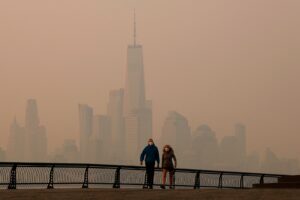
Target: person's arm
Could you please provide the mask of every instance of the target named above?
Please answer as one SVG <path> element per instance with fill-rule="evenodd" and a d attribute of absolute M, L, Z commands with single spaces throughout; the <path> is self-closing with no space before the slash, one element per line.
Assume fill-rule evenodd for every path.
<path fill-rule="evenodd" d="M 173 152 L 173 159 L 175 164 L 174 165 L 175 169 L 177 166 L 177 160 L 175 154 Z"/>
<path fill-rule="evenodd" d="M 146 148 L 148 147 L 144 148 L 144 149 L 140 156 L 140 162 L 142 166 L 146 153 Z"/>

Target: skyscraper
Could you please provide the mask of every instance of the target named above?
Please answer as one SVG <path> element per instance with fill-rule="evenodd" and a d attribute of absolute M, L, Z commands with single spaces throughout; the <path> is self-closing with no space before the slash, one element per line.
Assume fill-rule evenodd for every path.
<path fill-rule="evenodd" d="M 240 159 L 244 159 L 245 158 L 247 153 L 246 150 L 246 126 L 242 124 L 239 123 L 235 125 L 235 136 L 237 140 L 238 150 Z"/>
<path fill-rule="evenodd" d="M 181 150 L 186 149 L 186 144 L 187 146 L 190 141 L 191 134 L 190 132 L 190 128 L 188 122 L 188 121 L 184 116 L 179 113 L 175 111 L 170 111 L 163 125 L 162 131 L 162 135 L 161 139 L 164 144 L 168 144 L 173 145 L 176 149 L 180 148 Z"/>
<path fill-rule="evenodd" d="M 101 144 L 100 143 L 101 146 L 97 148 L 95 148 L 97 152 L 96 153 L 97 157 L 96 161 L 100 161 L 106 163 L 111 163 L 112 161 L 111 156 L 107 154 L 109 153 L 107 152 L 111 152 L 112 145 L 111 144 L 111 121 L 109 116 L 105 115 L 96 115 L 95 117 L 94 115 L 93 130 L 93 136 L 94 134 L 98 141 L 99 140 Z M 100 152 L 99 150 L 100 148 Z"/>
<path fill-rule="evenodd" d="M 63 149 L 63 154 L 66 158 L 67 162 L 78 162 L 78 156 L 79 158 L 78 149 L 76 143 L 76 141 L 74 140 L 66 139 L 63 144 L 62 151 Z"/>
<path fill-rule="evenodd" d="M 118 163 L 122 162 L 122 159 L 124 159 L 124 153 L 125 143 L 124 145 L 125 137 L 124 125 L 123 108 L 123 103 L 124 89 L 117 89 L 119 90 L 114 90 L 110 91 L 109 97 L 109 101 L 107 111 L 108 115 L 110 119 L 111 129 L 111 148 L 113 148 L 112 154 L 111 157 L 113 162 L 118 162 Z"/>
<path fill-rule="evenodd" d="M 29 129 L 34 129 L 38 127 L 40 122 L 39 121 L 38 111 L 37 104 L 35 99 L 29 99 L 27 102 L 25 121 L 25 127 Z"/>
<path fill-rule="evenodd" d="M 197 129 L 193 131 L 192 148 L 192 152 L 194 152 L 194 161 L 192 164 L 197 168 L 209 168 L 213 169 L 216 168 L 216 165 L 218 161 L 218 156 L 219 150 L 218 143 L 215 132 L 206 124 L 202 124 L 204 125 L 200 125 Z"/>
<path fill-rule="evenodd" d="M 15 117 L 10 127 L 10 132 L 8 144 L 8 151 L 7 149 L 8 156 L 8 160 L 11 161 L 25 161 L 25 131 L 24 127 L 20 126 L 18 122 L 17 121 L 16 117 Z"/>
<path fill-rule="evenodd" d="M 40 120 L 39 120 L 37 103 L 35 99 L 29 99 L 27 102 L 26 112 L 25 119 L 25 156 L 27 161 L 45 161 L 47 158 L 47 144 L 46 129 L 45 127 L 40 125 Z"/>
<path fill-rule="evenodd" d="M 134 16 L 134 27 L 133 44 L 128 46 L 127 51 L 127 68 L 125 88 L 124 95 L 124 107 L 125 127 L 126 153 L 128 162 L 135 163 L 138 158 L 138 152 L 142 150 L 142 147 L 148 138 L 152 136 L 152 108 L 151 104 L 146 101 L 143 58 L 143 52 L 142 45 L 137 44 L 136 39 L 136 26 L 135 13 Z"/>
<path fill-rule="evenodd" d="M 133 43 L 132 45 L 128 45 L 127 52 L 127 70 L 125 86 L 125 99 L 124 112 L 125 116 L 127 116 L 145 107 L 146 98 L 145 97 L 145 86 L 144 75 L 143 56 L 143 52 L 142 45 L 137 44 L 136 39 L 136 27 L 135 14 L 134 16 L 134 34 Z"/>
<path fill-rule="evenodd" d="M 81 161 L 83 162 L 88 161 L 89 155 L 89 144 L 90 136 L 92 135 L 93 131 L 93 109 L 89 106 L 85 104 L 79 104 L 79 122 L 80 142 L 80 147 Z"/>
<path fill-rule="evenodd" d="M 162 133 L 161 138 L 162 145 L 168 144 L 172 146 L 174 149 L 178 158 L 178 159 L 182 159 L 184 156 L 185 151 L 188 150 L 189 144 L 190 144 L 191 134 L 190 127 L 188 123 L 188 120 L 181 114 L 175 111 L 170 111 L 167 117 L 164 122 L 162 129 Z"/>

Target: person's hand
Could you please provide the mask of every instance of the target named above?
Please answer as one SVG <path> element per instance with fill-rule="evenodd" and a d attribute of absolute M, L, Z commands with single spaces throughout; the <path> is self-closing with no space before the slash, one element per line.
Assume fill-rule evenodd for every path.
<path fill-rule="evenodd" d="M 143 161 L 140 161 L 140 165 L 143 165 Z"/>
<path fill-rule="evenodd" d="M 157 168 L 159 168 L 159 164 L 157 164 Z"/>

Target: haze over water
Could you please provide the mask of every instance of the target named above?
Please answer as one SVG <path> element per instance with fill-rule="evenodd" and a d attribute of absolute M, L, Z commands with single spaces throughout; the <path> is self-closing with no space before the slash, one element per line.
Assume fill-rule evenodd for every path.
<path fill-rule="evenodd" d="M 123 87 L 125 79 L 127 45 L 132 43 L 132 14 L 135 7 L 137 15 L 137 41 L 143 44 L 147 98 L 153 100 L 154 137 L 160 138 L 161 128 L 168 111 L 175 110 L 183 114 L 188 119 L 192 129 L 203 123 L 209 124 L 216 133 L 218 138 L 232 134 L 234 123 L 241 122 L 247 126 L 247 140 L 248 150 L 261 152 L 268 146 L 280 156 L 299 158 L 300 102 L 299 80 L 300 68 L 300 28 L 299 0 L 247 0 L 243 1 L 235 0 L 202 1 L 196 0 L 137 1 L 129 0 L 92 0 L 88 1 L 70 0 L 59 0 L 45 1 L 35 0 L 19 1 L 1 0 L 0 5 L 0 89 L 1 96 L 0 111 L 0 147 L 6 148 L 10 125 L 15 115 L 23 125 L 26 99 L 34 98 L 38 101 L 41 123 L 47 127 L 48 146 L 50 152 L 61 145 L 65 138 L 79 139 L 78 122 L 78 103 L 86 103 L 94 107 L 97 114 L 106 113 L 109 90 Z"/>

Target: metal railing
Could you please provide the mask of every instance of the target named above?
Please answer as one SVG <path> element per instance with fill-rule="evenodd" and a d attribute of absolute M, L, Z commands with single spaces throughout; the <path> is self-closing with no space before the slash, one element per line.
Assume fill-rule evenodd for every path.
<path fill-rule="evenodd" d="M 145 171 L 145 167 L 120 165 L 87 164 L 67 163 L 24 163 L 0 162 L 0 189 L 11 189 L 42 188 L 92 188 L 134 188 L 146 186 L 147 178 Z M 279 178 L 284 175 L 241 172 L 204 170 L 188 169 L 183 169 L 176 169 L 173 183 L 175 188 L 188 188 L 192 189 L 209 188 L 252 188 L 253 184 L 273 183 L 277 183 Z M 161 186 L 162 173 L 161 169 L 155 169 L 154 186 Z"/>

